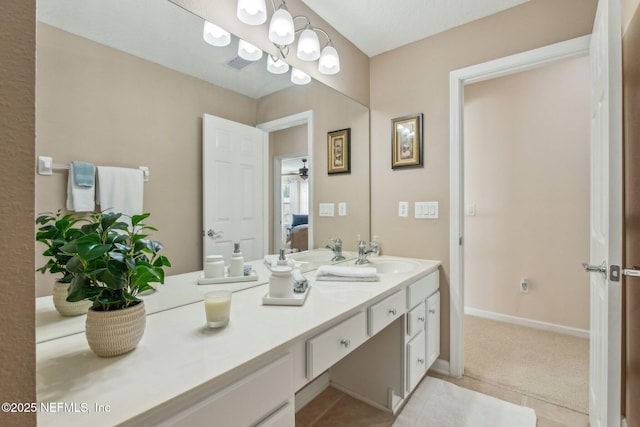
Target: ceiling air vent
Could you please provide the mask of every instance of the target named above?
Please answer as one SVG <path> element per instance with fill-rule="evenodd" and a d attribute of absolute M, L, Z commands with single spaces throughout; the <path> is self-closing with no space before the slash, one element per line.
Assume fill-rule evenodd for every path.
<path fill-rule="evenodd" d="M 237 70 L 240 70 L 244 68 L 252 63 L 252 61 L 248 61 L 238 56 L 237 56 L 231 60 L 226 64 L 229 66 Z"/>

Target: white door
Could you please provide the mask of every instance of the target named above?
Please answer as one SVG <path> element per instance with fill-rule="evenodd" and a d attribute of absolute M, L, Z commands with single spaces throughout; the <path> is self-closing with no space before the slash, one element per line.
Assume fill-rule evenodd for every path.
<path fill-rule="evenodd" d="M 594 271 L 590 273 L 591 330 L 590 353 L 590 426 L 620 427 L 621 347 L 621 294 L 620 283 L 611 271 L 611 266 L 619 266 L 621 262 L 622 175 L 621 170 L 622 129 L 621 70 L 621 33 L 619 0 L 600 0 L 598 6 L 591 42 L 590 55 L 592 78 L 591 119 L 591 224 L 590 269 L 595 270 L 602 266 L 602 272 Z"/>
<path fill-rule="evenodd" d="M 204 256 L 215 254 L 222 254 L 229 264 L 234 243 L 240 243 L 241 251 L 246 261 L 262 258 L 265 253 L 265 210 L 266 196 L 264 180 L 265 148 L 268 142 L 268 134 L 262 130 L 228 120 L 205 114 L 203 118 L 203 190 Z"/>

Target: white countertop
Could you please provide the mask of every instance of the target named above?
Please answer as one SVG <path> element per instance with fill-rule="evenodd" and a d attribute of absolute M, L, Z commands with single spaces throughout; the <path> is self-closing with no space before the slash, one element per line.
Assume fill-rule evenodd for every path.
<path fill-rule="evenodd" d="M 267 283 L 233 293 L 229 326 L 219 330 L 210 330 L 205 327 L 205 316 L 203 304 L 198 302 L 155 313 L 147 317 L 145 334 L 135 351 L 113 358 L 100 358 L 90 350 L 84 334 L 80 333 L 37 344 L 37 402 L 65 402 L 72 410 L 74 404 L 78 411 L 65 411 L 54 413 L 38 412 L 38 424 L 43 426 L 56 425 L 115 425 L 151 409 L 206 383 L 218 380 L 227 373 L 272 351 L 290 344 L 341 317 L 365 307 L 373 301 L 389 294 L 409 281 L 423 276 L 439 268 L 439 261 L 418 260 L 421 267 L 409 273 L 381 274 L 379 282 L 337 282 L 315 281 L 315 272 L 307 273 L 311 289 L 304 306 L 262 306 L 262 298 L 268 291 Z M 95 405 L 110 405 L 109 413 L 95 412 Z M 202 293 L 208 288 L 219 285 L 198 286 Z M 384 256 L 379 259 L 394 259 Z M 189 274 L 198 276 L 198 272 Z"/>

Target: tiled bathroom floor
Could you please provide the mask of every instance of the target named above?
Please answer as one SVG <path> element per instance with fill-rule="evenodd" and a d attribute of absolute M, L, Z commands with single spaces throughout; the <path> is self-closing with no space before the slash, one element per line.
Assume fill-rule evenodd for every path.
<path fill-rule="evenodd" d="M 333 388 L 329 387 L 310 403 L 296 413 L 296 427 L 321 427 L 325 426 L 342 427 L 387 427 L 393 424 L 394 416 L 389 413 L 367 405 Z M 589 426 L 588 416 L 584 414 L 555 405 L 509 390 L 468 377 L 452 378 L 429 372 L 429 375 L 449 381 L 459 386 L 489 395 L 510 402 L 535 409 L 537 417 L 537 427 L 585 427 Z"/>

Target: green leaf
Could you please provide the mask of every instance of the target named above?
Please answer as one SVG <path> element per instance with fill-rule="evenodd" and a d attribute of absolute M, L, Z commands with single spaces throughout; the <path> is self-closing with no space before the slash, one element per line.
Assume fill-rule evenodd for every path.
<path fill-rule="evenodd" d="M 150 213 L 142 213 L 144 214 L 137 215 L 133 215 L 131 218 L 131 222 L 133 226 L 134 226 L 138 225 L 141 221 L 149 217 L 150 215 Z"/>
<path fill-rule="evenodd" d="M 82 259 L 88 261 L 101 257 L 112 249 L 111 245 L 99 245 L 92 243 L 88 244 L 79 244 L 77 250 L 78 256 Z"/>
<path fill-rule="evenodd" d="M 76 257 L 72 257 L 66 265 L 66 269 L 71 273 L 75 275 L 76 274 L 81 274 L 85 272 L 85 268 L 84 265 L 81 260 Z"/>

